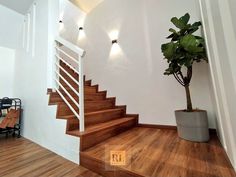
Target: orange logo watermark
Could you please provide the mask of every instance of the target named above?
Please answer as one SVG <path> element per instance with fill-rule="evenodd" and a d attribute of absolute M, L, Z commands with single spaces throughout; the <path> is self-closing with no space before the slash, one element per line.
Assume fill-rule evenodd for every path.
<path fill-rule="evenodd" d="M 111 150 L 110 153 L 110 165 L 115 166 L 125 166 L 126 164 L 126 151 Z"/>

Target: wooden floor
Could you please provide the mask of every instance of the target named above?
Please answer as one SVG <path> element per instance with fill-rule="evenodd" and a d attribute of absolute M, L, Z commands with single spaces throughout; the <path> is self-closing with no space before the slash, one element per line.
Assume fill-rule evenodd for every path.
<path fill-rule="evenodd" d="M 100 176 L 96 174 L 63 158 L 23 138 L 18 139 L 14 138 L 10 138 L 6 139 L 4 138 L 0 138 L 0 176 L 3 177 L 21 177 L 19 176 L 26 177 L 63 177 L 61 176 L 69 177 L 77 177 L 75 176 L 84 177 L 96 177 Z"/>
<path fill-rule="evenodd" d="M 108 166 L 109 170 L 110 159 L 109 150 L 118 150 L 126 152 L 126 165 L 118 167 L 124 171 L 130 171 L 131 176 L 136 176 L 133 174 L 138 174 L 137 176 L 158 177 L 235 177 L 236 175 L 227 157 L 216 136 L 212 137 L 209 143 L 194 143 L 179 139 L 175 130 L 164 130 L 149 128 L 139 128 L 139 127 L 128 131 L 93 147 L 81 153 L 81 159 L 85 165 L 91 164 L 90 168 L 97 170 L 96 168 L 100 166 L 94 162 L 105 162 Z M 107 176 L 112 176 L 105 172 L 100 174 L 108 174 Z"/>

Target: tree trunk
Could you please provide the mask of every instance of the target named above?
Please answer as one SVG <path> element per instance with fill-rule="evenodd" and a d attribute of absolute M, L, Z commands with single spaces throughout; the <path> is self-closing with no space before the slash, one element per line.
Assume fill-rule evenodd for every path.
<path fill-rule="evenodd" d="M 187 105 L 187 111 L 189 112 L 193 111 L 192 106 L 192 104 L 190 92 L 189 85 L 186 85 L 185 88 L 186 93 Z"/>

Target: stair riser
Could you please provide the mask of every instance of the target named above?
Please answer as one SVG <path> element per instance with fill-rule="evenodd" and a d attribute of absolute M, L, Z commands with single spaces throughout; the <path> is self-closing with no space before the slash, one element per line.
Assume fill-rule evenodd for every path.
<path fill-rule="evenodd" d="M 79 80 L 79 76 L 77 74 L 70 72 L 67 72 L 71 75 L 69 76 L 72 76 L 74 79 Z M 68 73 L 63 72 L 65 71 L 60 70 L 60 74 L 65 78 L 69 78 L 72 79 L 66 74 Z"/>
<path fill-rule="evenodd" d="M 98 132 L 84 136 L 81 137 L 80 150 L 83 151 L 105 140 L 109 138 L 117 135 L 137 125 L 137 118 L 133 119 L 124 123 L 120 124 L 116 126 L 114 126 L 108 129 L 102 130 Z"/>
<path fill-rule="evenodd" d="M 71 70 L 66 69 L 64 68 L 73 78 L 78 79 L 79 77 L 79 75 L 73 71 Z M 65 77 L 63 76 L 68 77 L 67 73 L 66 73 L 62 70 L 60 68 L 60 73 L 63 77 Z"/>
<path fill-rule="evenodd" d="M 104 177 L 118 177 L 116 176 L 115 175 L 115 171 L 110 171 L 106 170 L 106 164 L 102 161 L 97 160 L 89 156 L 85 155 L 82 153 L 80 153 L 80 165 L 94 172 L 99 174 Z M 120 175 L 119 177 L 121 177 Z M 125 175 L 124 177 L 126 177 Z"/>
<path fill-rule="evenodd" d="M 124 110 L 120 109 L 122 110 L 117 110 L 109 112 L 104 113 L 100 113 L 91 115 L 86 115 L 85 118 L 85 124 L 86 126 L 102 123 L 104 122 L 113 120 L 124 116 Z"/>
<path fill-rule="evenodd" d="M 85 95 L 85 101 L 94 101 L 103 100 L 107 97 L 103 94 L 95 94 L 91 95 L 91 94 L 89 95 Z M 60 95 L 52 95 L 51 97 L 50 95 L 49 101 L 49 105 L 54 105 L 59 103 L 63 103 L 64 102 L 62 98 L 61 99 Z M 75 97 L 77 96 L 73 96 L 73 99 L 74 97 L 77 102 L 78 99 L 79 101 L 79 98 L 76 98 Z M 65 96 L 66 99 L 69 100 L 70 100 L 69 96 Z"/>
<path fill-rule="evenodd" d="M 69 107 L 63 104 L 62 106 L 62 104 L 58 104 L 57 109 L 57 113 L 56 117 L 59 118 L 64 117 L 62 116 L 72 115 L 73 113 L 69 108 Z"/>
<path fill-rule="evenodd" d="M 79 120 L 76 118 L 72 118 L 74 119 L 68 119 L 67 122 L 67 126 L 66 131 L 71 131 L 79 128 Z"/>
<path fill-rule="evenodd" d="M 82 152 L 80 154 L 80 165 L 88 169 L 101 175 L 105 177 L 145 177 L 141 175 L 124 169 L 125 168 L 119 168 L 119 166 L 110 166 L 110 164 L 103 161 L 99 160 L 87 155 Z M 112 170 L 107 170 L 108 168 L 109 166 L 109 169 L 114 169 Z"/>
<path fill-rule="evenodd" d="M 69 69 L 69 68 L 62 65 L 61 65 L 70 75 L 71 76 L 76 80 L 79 81 L 79 75 L 76 73 L 71 69 Z M 60 69 L 60 73 L 69 83 L 74 84 L 75 83 L 64 71 Z M 86 80 L 84 84 L 90 86 L 91 84 L 91 80 L 87 81 Z"/>
<path fill-rule="evenodd" d="M 69 85 L 71 85 L 75 88 L 78 88 L 78 84 L 68 76 L 64 74 L 60 74 L 62 75 L 64 79 L 66 79 L 67 82 L 71 84 Z M 68 86 L 67 85 L 62 78 L 59 78 L 60 83 L 64 86 Z M 84 84 L 86 86 L 91 86 L 91 81 L 89 80 L 90 81 L 85 81 Z M 80 79 L 77 79 L 79 78 L 75 79 L 77 81 Z"/>
<path fill-rule="evenodd" d="M 60 66 L 69 73 L 76 78 L 78 78 L 78 74 L 72 69 L 70 67 L 63 63 L 61 63 Z M 65 72 L 61 69 L 60 68 L 60 73 L 64 73 Z"/>
<path fill-rule="evenodd" d="M 66 79 L 69 84 L 75 89 L 77 90 L 79 87 L 80 86 L 76 85 L 78 84 L 73 81 L 68 79 Z M 59 80 L 63 87 L 67 88 L 71 88 L 61 79 Z M 91 83 L 89 82 L 85 82 L 84 85 L 87 86 L 91 86 Z"/>
<path fill-rule="evenodd" d="M 69 77 L 67 76 L 64 77 L 64 78 L 73 88 L 78 89 L 79 88 L 78 83 L 77 83 Z M 71 87 L 61 78 L 59 78 L 60 84 L 64 86 L 62 87 L 69 88 Z M 91 85 L 91 81 L 85 81 L 84 84 L 84 86 L 93 87 L 95 87 Z M 79 80 L 77 79 L 76 79 L 77 81 Z"/>
<path fill-rule="evenodd" d="M 91 94 L 99 92 L 98 91 L 98 89 L 96 87 L 92 86 L 85 86 L 84 91 L 85 94 Z M 75 92 L 68 86 L 63 87 L 72 95 L 75 95 Z M 59 86 L 59 90 L 64 92 L 64 89 L 60 87 Z M 75 90 L 79 92 L 79 89 L 77 88 L 72 87 L 75 89 Z"/>
<path fill-rule="evenodd" d="M 87 93 L 86 91 L 85 96 L 85 97 L 87 100 L 92 99 L 92 100 L 95 99 L 95 100 L 97 99 L 101 100 L 99 99 L 105 99 L 106 97 L 106 92 L 101 92 L 91 93 Z M 50 95 L 50 97 L 54 98 L 55 97 L 60 97 L 60 95 L 56 92 L 52 92 Z M 78 97 L 78 95 L 74 93 L 71 93 L 71 96 L 74 98 Z M 60 90 L 62 94 L 66 96 L 67 99 L 68 95 L 62 90 Z"/>
<path fill-rule="evenodd" d="M 105 101 L 101 101 L 93 103 L 86 103 L 85 101 L 85 112 L 100 111 L 98 110 L 110 109 L 115 107 L 115 100 L 103 100 Z"/>
<path fill-rule="evenodd" d="M 85 125 L 86 127 L 89 126 L 101 123 L 112 120 L 117 119 L 124 116 L 124 110 L 117 110 L 113 111 L 105 113 L 101 113 L 90 115 L 85 115 Z M 70 131 L 76 129 L 78 129 L 79 125 L 79 121 L 75 116 L 74 118 L 68 119 L 67 123 L 69 128 L 66 130 Z"/>
<path fill-rule="evenodd" d="M 115 102 L 114 100 L 101 100 L 103 101 L 98 101 L 90 103 L 86 103 L 85 101 L 85 112 L 89 112 L 101 110 L 107 109 L 114 108 Z M 57 113 L 57 117 L 68 115 L 69 115 L 73 114 L 69 107 L 65 104 L 58 104 Z M 77 109 L 74 110 L 78 110 L 75 106 L 72 106 Z"/>

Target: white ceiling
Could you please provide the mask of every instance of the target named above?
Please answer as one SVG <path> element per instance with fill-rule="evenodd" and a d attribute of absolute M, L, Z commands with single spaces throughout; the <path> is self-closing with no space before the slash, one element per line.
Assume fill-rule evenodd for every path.
<path fill-rule="evenodd" d="M 81 8 L 84 12 L 88 13 L 103 1 L 105 0 L 69 0 L 80 7 L 80 10 Z"/>
<path fill-rule="evenodd" d="M 17 12 L 22 14 L 26 14 L 28 9 L 29 9 L 30 5 L 35 1 L 33 0 L 0 0 L 0 4 L 2 4 L 2 5 L 7 7 Z"/>

